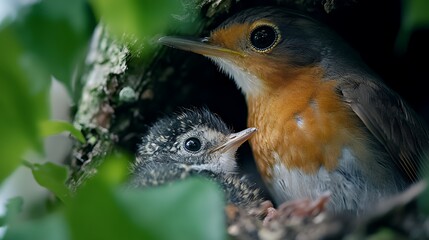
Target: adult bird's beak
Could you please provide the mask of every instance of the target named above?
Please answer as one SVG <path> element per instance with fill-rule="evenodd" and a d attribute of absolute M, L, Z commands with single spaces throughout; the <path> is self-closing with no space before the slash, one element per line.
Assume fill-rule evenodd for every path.
<path fill-rule="evenodd" d="M 223 153 L 226 152 L 231 149 L 236 148 L 237 148 L 251 137 L 257 130 L 257 128 L 248 128 L 244 130 L 237 133 L 230 134 L 227 138 L 227 141 L 221 145 L 212 150 L 212 152 L 214 152 L 219 151 Z"/>
<path fill-rule="evenodd" d="M 187 51 L 189 51 L 206 56 L 211 57 L 215 57 L 226 58 L 232 55 L 237 55 L 242 57 L 244 56 L 242 53 L 229 49 L 211 44 L 206 38 L 200 39 L 194 39 L 179 37 L 165 36 L 158 39 L 158 43 L 171 47 Z"/>

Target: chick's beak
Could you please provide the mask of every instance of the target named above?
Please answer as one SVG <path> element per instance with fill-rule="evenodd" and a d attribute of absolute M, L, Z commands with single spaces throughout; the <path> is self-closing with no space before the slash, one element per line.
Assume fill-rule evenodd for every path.
<path fill-rule="evenodd" d="M 171 47 L 187 51 L 189 51 L 206 56 L 213 57 L 227 58 L 233 55 L 244 57 L 242 53 L 226 48 L 214 45 L 209 42 L 206 38 L 200 39 L 194 39 L 179 37 L 165 36 L 158 39 L 158 43 Z"/>
<path fill-rule="evenodd" d="M 227 140 L 226 142 L 212 150 L 212 152 L 220 151 L 222 153 L 226 152 L 231 149 L 236 148 L 237 148 L 242 144 L 248 140 L 257 130 L 257 128 L 248 128 L 244 130 L 239 132 L 228 135 Z"/>

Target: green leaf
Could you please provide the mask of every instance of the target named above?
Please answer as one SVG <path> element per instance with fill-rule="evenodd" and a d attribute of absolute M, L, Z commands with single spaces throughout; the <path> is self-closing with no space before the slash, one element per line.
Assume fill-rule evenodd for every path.
<path fill-rule="evenodd" d="M 128 173 L 129 158 L 122 154 L 116 154 L 106 158 L 98 169 L 97 175 L 87 180 L 84 185 L 79 188 L 73 200 L 67 207 L 66 212 L 67 217 L 71 231 L 72 238 L 81 240 L 90 239 L 122 239 L 125 235 L 127 239 L 153 239 L 151 235 L 143 231 L 130 222 L 124 211 L 119 206 L 114 194 L 114 190 L 123 181 L 124 175 Z M 102 231 L 94 231 L 94 229 L 102 229 Z"/>
<path fill-rule="evenodd" d="M 386 227 L 382 227 L 375 232 L 365 238 L 365 239 L 370 240 L 406 240 L 407 238 L 399 232 L 392 229 Z"/>
<path fill-rule="evenodd" d="M 116 194 L 122 209 L 124 210 L 132 221 L 141 228 L 151 232 L 158 239 L 174 239 L 178 240 L 197 239 L 213 240 L 226 239 L 226 224 L 224 220 L 224 205 L 222 192 L 220 192 L 217 185 L 205 179 L 196 178 L 175 183 L 167 186 L 147 189 L 140 191 L 117 191 Z"/>
<path fill-rule="evenodd" d="M 126 0 L 122 1 L 106 0 L 92 0 L 91 2 L 98 16 L 109 25 L 114 32 L 120 34 L 126 33 L 135 34 L 141 38 L 146 38 L 164 31 L 168 27 L 169 19 L 171 18 L 171 14 L 181 7 L 180 1 L 174 0 L 161 0 L 157 1 L 145 0 Z"/>
<path fill-rule="evenodd" d="M 49 120 L 41 122 L 39 126 L 41 133 L 42 136 L 45 137 L 58 134 L 64 132 L 68 132 L 78 140 L 82 143 L 86 142 L 84 137 L 80 130 L 76 129 L 71 123 L 64 121 L 58 121 Z"/>
<path fill-rule="evenodd" d="M 34 89 L 46 89 L 49 85 L 50 79 L 49 75 L 51 74 L 66 85 L 69 90 L 71 90 L 71 78 L 77 63 L 83 59 L 93 27 L 92 16 L 88 10 L 87 2 L 84 0 L 42 0 L 20 11 L 17 21 L 14 24 L 14 28 L 17 39 L 25 50 L 21 63 L 28 69 L 29 79 L 37 77 L 38 81 L 32 81 Z"/>
<path fill-rule="evenodd" d="M 37 147 L 41 150 L 41 139 L 38 134 L 36 122 L 43 117 L 44 109 L 47 105 L 45 101 L 44 92 L 39 94 L 32 94 L 28 85 L 29 82 L 19 64 L 23 50 L 18 44 L 15 36 L 10 26 L 4 27 L 0 29 L 0 51 L 3 57 L 0 58 L 0 110 L 1 114 L 0 121 L 0 152 L 2 156 L 0 160 L 0 182 L 14 170 L 21 162 L 21 158 L 25 151 L 32 147 Z"/>
<path fill-rule="evenodd" d="M 403 52 L 407 47 L 409 39 L 414 30 L 418 28 L 429 28 L 429 1 L 425 0 L 409 0 L 407 1 L 403 1 L 404 4 L 401 23 L 401 27 L 399 32 L 396 45 L 397 45 L 397 50 Z"/>
<path fill-rule="evenodd" d="M 39 219 L 23 221 L 17 221 L 11 224 L 8 228 L 4 237 L 4 240 L 17 240 L 15 239 L 24 240 L 66 240 L 70 239 L 69 234 L 67 223 L 62 212 L 56 212 L 58 213 L 48 215 L 43 217 Z"/>
<path fill-rule="evenodd" d="M 67 207 L 67 215 L 73 239 L 83 240 L 88 239 L 122 239 L 125 235 L 127 239 L 173 239 L 177 240 L 186 239 L 206 239 L 210 240 L 225 239 L 226 235 L 223 194 L 214 183 L 205 179 L 192 179 L 157 188 L 141 189 L 129 189 L 119 185 L 120 181 L 108 178 L 118 179 L 121 174 L 111 173 L 115 166 L 123 169 L 124 165 L 115 165 L 123 159 L 112 157 L 101 166 L 96 176 L 90 179 L 78 191 L 73 199 Z M 95 231 L 95 229 L 102 229 L 102 231 Z M 119 173 L 124 171 L 119 169 Z"/>
<path fill-rule="evenodd" d="M 76 62 L 82 55 L 88 41 L 90 31 L 86 1 L 82 0 L 71 1 L 61 0 L 43 0 L 20 11 L 16 21 L 5 23 L 0 28 L 0 51 L 4 57 L 0 58 L 0 111 L 3 115 L 0 119 L 0 151 L 2 155 L 0 170 L 0 182 L 19 165 L 23 153 L 31 148 L 42 149 L 42 139 L 38 132 L 37 123 L 47 118 L 48 112 L 47 96 L 52 74 L 64 81 L 71 90 L 70 78 Z"/>
<path fill-rule="evenodd" d="M 185 25 L 185 22 L 174 22 L 173 15 L 183 12 L 182 1 L 178 0 L 160 0 L 156 1 L 148 0 L 125 0 L 121 1 L 111 0 L 91 0 L 90 2 L 99 18 L 108 26 L 112 33 L 119 37 L 128 37 L 133 41 L 137 40 L 145 44 L 144 48 L 140 49 L 140 53 L 146 54 L 151 52 L 155 46 L 151 42 L 153 37 L 164 33 L 168 29 L 177 29 L 177 24 Z"/>
<path fill-rule="evenodd" d="M 9 199 L 6 205 L 6 213 L 5 215 L 0 217 L 0 227 L 5 225 L 16 217 L 22 210 L 23 201 L 22 197 L 16 197 Z"/>
<path fill-rule="evenodd" d="M 26 166 L 30 167 L 32 171 L 34 177 L 38 184 L 46 188 L 52 192 L 65 204 L 69 203 L 71 195 L 69 190 L 65 184 L 68 177 L 68 172 L 66 168 L 55 164 L 50 162 L 42 164 L 33 164 L 26 162 Z"/>
<path fill-rule="evenodd" d="M 115 164 L 128 159 L 123 155 L 110 157 L 99 169 L 98 174 L 88 180 L 62 208 L 58 208 L 54 214 L 50 214 L 38 219 L 28 220 L 16 219 L 9 224 L 5 239 L 61 239 L 77 239 L 81 240 L 92 239 L 114 240 L 126 238 L 132 240 L 149 239 L 160 240 L 205 239 L 209 240 L 226 239 L 226 230 L 223 195 L 216 184 L 206 179 L 194 178 L 155 188 L 136 189 L 121 185 L 118 176 L 122 175 L 123 170 L 113 171 L 115 166 L 126 169 L 127 165 Z M 65 172 L 53 164 L 48 163 L 41 165 L 30 165 L 33 169 L 35 175 L 48 176 L 36 181 L 52 189 L 57 189 L 56 184 L 62 183 L 65 176 Z"/>
<path fill-rule="evenodd" d="M 104 160 L 103 165 L 99 167 L 98 178 L 103 182 L 108 185 L 112 186 L 121 184 L 128 178 L 129 172 L 129 165 L 131 161 L 131 157 L 122 152 L 117 152 L 107 156 Z"/>
<path fill-rule="evenodd" d="M 114 239 L 126 239 L 130 240 L 147 239 L 155 239 L 150 233 L 145 231 L 132 223 L 124 210 L 119 205 L 115 197 L 112 187 L 103 182 L 98 179 L 90 179 L 79 191 L 67 209 L 67 216 L 71 232 L 72 239 L 86 240 L 101 239 L 105 240 Z"/>

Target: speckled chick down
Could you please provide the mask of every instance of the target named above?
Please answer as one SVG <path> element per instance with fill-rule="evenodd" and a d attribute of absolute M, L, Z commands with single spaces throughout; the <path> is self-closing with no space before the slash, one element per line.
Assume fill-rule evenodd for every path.
<path fill-rule="evenodd" d="M 138 187 L 157 186 L 195 176 L 201 176 L 216 182 L 225 193 L 227 203 L 231 203 L 241 207 L 249 208 L 258 206 L 263 201 L 260 190 L 244 176 L 237 173 L 235 155 L 240 143 L 226 149 L 222 148 L 231 138 L 234 134 L 220 118 L 206 109 L 188 109 L 167 117 L 162 118 L 152 125 L 140 143 L 135 161 L 132 166 L 132 175 L 130 181 L 132 187 Z M 195 147 L 189 151 L 186 145 L 190 139 L 194 142 L 199 142 L 199 148 Z M 252 132 L 257 129 L 248 129 Z"/>

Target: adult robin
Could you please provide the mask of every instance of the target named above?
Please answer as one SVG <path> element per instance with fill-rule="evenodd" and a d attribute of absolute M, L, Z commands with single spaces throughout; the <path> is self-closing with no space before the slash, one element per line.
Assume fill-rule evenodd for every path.
<path fill-rule="evenodd" d="M 137 152 L 136 160 L 132 165 L 132 172 L 130 182 L 130 187 L 140 187 L 157 186 L 196 176 L 204 177 L 217 183 L 225 193 L 227 202 L 246 209 L 256 208 L 264 201 L 259 188 L 244 176 L 236 173 L 236 160 L 235 155 L 238 147 L 255 133 L 256 128 L 249 128 L 234 134 L 220 118 L 206 109 L 192 109 L 162 118 L 154 123 L 149 129 L 147 134 L 143 137 Z"/>
<path fill-rule="evenodd" d="M 349 212 L 357 214 L 367 210 L 382 198 L 397 193 L 420 178 L 427 158 L 426 153 L 429 143 L 429 132 L 425 122 L 415 113 L 399 95 L 387 87 L 377 75 L 371 71 L 351 48 L 337 35 L 321 23 L 302 14 L 276 7 L 259 7 L 239 12 L 212 31 L 209 37 L 199 40 L 166 36 L 158 40 L 162 44 L 207 56 L 232 78 L 245 95 L 248 109 L 248 125 L 256 127 L 259 131 L 250 141 L 255 160 L 260 173 L 277 205 L 287 200 L 309 197 L 315 199 L 326 191 L 331 192 L 331 200 L 327 209 L 336 212 Z"/>

